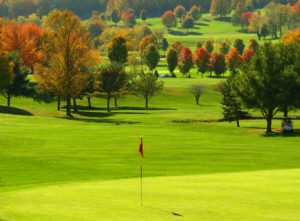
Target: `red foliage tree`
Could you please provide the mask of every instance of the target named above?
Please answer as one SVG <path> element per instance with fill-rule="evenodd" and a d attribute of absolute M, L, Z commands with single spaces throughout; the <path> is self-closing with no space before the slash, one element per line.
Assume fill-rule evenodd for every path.
<path fill-rule="evenodd" d="M 242 56 L 243 61 L 247 62 L 247 63 L 251 61 L 252 57 L 255 55 L 255 51 L 251 49 L 249 49 L 245 51 Z"/>
<path fill-rule="evenodd" d="M 193 58 L 192 51 L 187 47 L 183 47 L 181 50 L 178 61 L 178 66 L 181 73 L 185 76 L 189 73 L 191 68 L 192 68 L 193 64 Z"/>
<path fill-rule="evenodd" d="M 298 15 L 300 15 L 300 0 L 299 0 L 295 3 L 296 4 L 292 6 L 292 10 Z"/>
<path fill-rule="evenodd" d="M 202 75 L 206 72 L 209 71 L 210 67 L 210 54 L 206 49 L 202 48 L 198 48 L 195 54 L 194 55 L 193 60 L 198 69 L 198 73 L 199 71 Z"/>
<path fill-rule="evenodd" d="M 170 30 L 170 28 L 178 26 L 177 25 L 177 18 L 176 14 L 175 14 L 171 11 L 169 10 L 167 11 L 162 15 L 161 20 L 165 27 L 167 27 L 168 30 Z"/>
<path fill-rule="evenodd" d="M 249 23 L 251 18 L 253 14 L 252 12 L 245 12 L 241 14 L 241 18 L 240 18 L 242 26 L 249 26 Z"/>
<path fill-rule="evenodd" d="M 225 73 L 226 72 L 226 68 L 225 55 L 222 54 L 217 52 L 215 52 L 211 54 L 210 62 L 211 64 L 211 71 L 214 71 L 217 76 L 219 76 Z"/>
<path fill-rule="evenodd" d="M 186 14 L 186 9 L 181 5 L 177 5 L 175 9 L 174 10 L 174 14 L 180 19 L 180 23 Z"/>

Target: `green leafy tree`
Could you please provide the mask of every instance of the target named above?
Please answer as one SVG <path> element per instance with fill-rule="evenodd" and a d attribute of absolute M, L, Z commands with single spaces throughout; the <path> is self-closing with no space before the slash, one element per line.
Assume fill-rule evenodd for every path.
<path fill-rule="evenodd" d="M 96 79 L 97 82 L 96 87 L 99 92 L 103 94 L 105 94 L 107 101 L 107 112 L 111 112 L 110 103 L 111 98 L 116 96 L 126 89 L 128 82 L 127 76 L 123 68 L 119 66 L 107 65 L 109 66 L 105 66 L 100 69 L 100 72 Z"/>
<path fill-rule="evenodd" d="M 205 46 L 204 46 L 209 53 L 212 53 L 214 49 L 214 45 L 213 45 L 212 41 L 208 40 L 205 42 Z"/>
<path fill-rule="evenodd" d="M 225 40 L 221 42 L 220 41 L 219 47 L 220 53 L 224 54 L 224 55 L 228 54 L 228 53 L 230 49 L 231 43 L 229 40 Z"/>
<path fill-rule="evenodd" d="M 176 68 L 178 64 L 178 53 L 176 49 L 175 51 L 175 49 L 171 47 L 168 51 L 166 60 L 167 60 L 168 69 L 171 74 L 173 77 L 177 75 L 174 74 L 174 71 Z"/>
<path fill-rule="evenodd" d="M 119 9 L 115 8 L 116 9 L 113 9 L 110 15 L 111 21 L 117 25 L 121 20 L 120 12 Z"/>
<path fill-rule="evenodd" d="M 212 0 L 211 2 L 211 6 L 210 11 L 211 15 L 215 16 L 219 16 L 223 17 L 228 14 L 230 13 L 231 9 L 230 1 L 226 0 Z"/>
<path fill-rule="evenodd" d="M 240 55 L 242 55 L 244 51 L 245 47 L 245 45 L 242 39 L 236 39 L 234 42 L 234 46 L 238 51 Z"/>
<path fill-rule="evenodd" d="M 108 49 L 108 56 L 111 62 L 114 63 L 124 66 L 126 64 L 128 56 L 128 53 L 127 42 L 125 38 L 121 36 L 117 36 L 113 38 L 110 45 Z"/>
<path fill-rule="evenodd" d="M 291 65 L 286 65 L 285 59 L 280 52 L 279 46 L 268 43 L 259 48 L 252 60 L 244 66 L 234 79 L 234 89 L 245 105 L 249 108 L 259 109 L 267 122 L 266 133 L 272 133 L 272 120 L 283 104 L 287 105 L 285 97 L 287 87 L 285 85 L 289 82 L 297 82 L 299 79 L 297 72 Z"/>
<path fill-rule="evenodd" d="M 203 87 L 204 89 L 203 85 L 197 84 L 193 85 L 192 85 L 189 90 L 190 90 L 190 93 L 193 94 L 194 97 L 197 105 L 199 105 L 199 101 L 201 96 L 203 92 Z"/>
<path fill-rule="evenodd" d="M 166 38 L 163 38 L 161 48 L 164 52 L 164 56 L 165 54 L 165 53 L 169 46 L 169 43 Z"/>
<path fill-rule="evenodd" d="M 160 59 L 160 55 L 158 50 L 156 46 L 157 45 L 151 44 L 147 47 L 145 54 L 144 59 L 145 64 L 147 65 L 151 72 L 156 68 L 158 64 Z"/>
<path fill-rule="evenodd" d="M 142 9 L 140 13 L 140 18 L 144 21 L 148 20 L 147 19 L 147 11 L 144 9 Z"/>
<path fill-rule="evenodd" d="M 182 27 L 186 29 L 187 31 L 186 33 L 188 34 L 189 29 L 193 28 L 194 26 L 194 21 L 191 17 L 187 15 L 187 17 L 186 15 L 182 22 Z"/>
<path fill-rule="evenodd" d="M 133 91 L 134 91 L 136 95 L 141 96 L 145 99 L 145 108 L 148 109 L 149 107 L 149 101 L 156 95 L 163 90 L 163 82 L 158 80 L 158 78 L 152 73 L 144 74 L 146 73 L 142 73 L 138 75 L 138 76 L 133 82 Z"/>
<path fill-rule="evenodd" d="M 3 91 L 6 95 L 8 94 L 4 92 L 10 87 L 14 80 L 13 66 L 9 58 L 10 57 L 2 52 L 0 54 L 0 90 L 1 94 Z M 10 100 L 8 100 L 8 106 L 10 106 Z"/>

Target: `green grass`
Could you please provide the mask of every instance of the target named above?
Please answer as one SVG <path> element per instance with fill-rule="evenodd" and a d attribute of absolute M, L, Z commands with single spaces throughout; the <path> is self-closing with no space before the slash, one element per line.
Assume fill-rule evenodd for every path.
<path fill-rule="evenodd" d="M 73 120 L 64 117 L 64 112 L 55 111 L 56 103 L 40 104 L 24 98 L 16 98 L 11 101 L 14 106 L 33 115 L 18 115 L 0 114 L 0 172 L 1 176 L 0 187 L 0 219 L 7 220 L 167 220 L 176 220 L 180 218 L 171 215 L 170 211 L 182 213 L 185 220 L 296 220 L 300 218 L 295 209 L 300 209 L 296 202 L 299 197 L 298 185 L 300 162 L 299 137 L 283 137 L 278 134 L 272 137 L 264 137 L 265 120 L 249 120 L 241 122 L 242 128 L 236 128 L 235 123 L 217 122 L 222 116 L 219 103 L 220 95 L 213 88 L 220 80 L 215 78 L 189 78 L 165 79 L 165 91 L 151 101 L 149 110 L 143 110 L 144 100 L 133 95 L 119 100 L 120 108 L 109 114 L 105 112 L 105 101 L 101 99 L 93 99 L 94 110 L 85 110 L 86 100 L 80 101 L 81 109 Z M 138 180 L 140 159 L 137 149 L 140 136 L 144 137 L 145 147 L 144 173 L 145 177 L 145 207 L 138 207 Z M 188 93 L 188 86 L 199 82 L 207 87 L 201 99 L 201 105 L 195 105 L 193 97 Z M 280 121 L 275 119 L 274 127 L 279 129 Z M 297 119 L 294 126 L 299 128 L 300 124 Z M 6 104 L 1 97 L 0 102 Z"/>
<path fill-rule="evenodd" d="M 225 220 L 266 220 L 300 220 L 299 198 L 300 162 L 299 135 L 286 137 L 278 133 L 268 137 L 264 135 L 265 121 L 261 119 L 241 121 L 241 128 L 236 128 L 235 123 L 219 122 L 222 117 L 222 110 L 220 106 L 221 95 L 213 88 L 223 79 L 197 76 L 193 68 L 191 79 L 181 78 L 179 73 L 177 79 L 164 79 L 165 87 L 163 92 L 150 101 L 150 110 L 144 110 L 144 99 L 130 95 L 119 100 L 119 108 L 110 113 L 105 112 L 105 100 L 97 98 L 91 99 L 94 109 L 88 110 L 86 100 L 78 101 L 81 110 L 71 119 L 66 118 L 63 111 L 56 111 L 56 103 L 38 103 L 26 98 L 12 98 L 13 110 L 0 106 L 0 217 L 1 221 L 95 220 L 129 221 L 142 220 Z M 178 35 L 166 35 L 170 41 L 181 40 L 187 45 L 194 48 L 198 40 L 212 39 L 237 38 L 249 39 L 256 36 L 239 32 L 239 28 L 225 22 L 214 21 L 206 14 L 202 26 L 191 31 L 199 34 L 184 36 L 185 30 L 177 29 Z M 144 207 L 139 207 L 139 171 L 140 157 L 137 151 L 140 137 L 144 137 L 145 147 L 144 172 Z M 194 99 L 187 89 L 196 82 L 206 86 L 199 105 L 195 105 Z M 159 18 L 147 20 L 153 28 L 162 28 Z M 163 59 L 158 68 L 159 74 L 168 73 Z M 280 120 L 274 120 L 275 132 L 280 130 Z M 295 119 L 294 124 L 296 128 L 300 128 L 300 121 Z M 291 116 L 299 118 L 299 112 L 291 112 Z M 0 105 L 6 105 L 5 100 L 0 97 Z M 250 112 L 256 117 L 260 116 L 258 112 Z M 183 217 L 172 215 L 173 211 Z"/>

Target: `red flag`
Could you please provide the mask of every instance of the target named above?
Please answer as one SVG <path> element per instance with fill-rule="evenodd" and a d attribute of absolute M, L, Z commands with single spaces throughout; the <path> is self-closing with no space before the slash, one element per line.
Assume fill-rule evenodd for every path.
<path fill-rule="evenodd" d="M 140 143 L 139 147 L 139 151 L 143 159 L 144 157 L 143 144 L 143 139 L 142 137 Z"/>

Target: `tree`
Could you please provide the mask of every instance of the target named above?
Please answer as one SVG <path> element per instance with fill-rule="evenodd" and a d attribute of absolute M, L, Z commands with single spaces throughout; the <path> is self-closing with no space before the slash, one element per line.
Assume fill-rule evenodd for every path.
<path fill-rule="evenodd" d="M 299 78 L 295 69 L 293 71 L 293 66 L 289 65 L 290 60 L 287 64 L 286 59 L 282 57 L 279 46 L 268 43 L 260 47 L 260 48 L 253 57 L 250 63 L 249 63 L 242 68 L 240 73 L 234 78 L 234 89 L 245 105 L 249 108 L 255 108 L 260 110 L 267 123 L 267 128 L 266 133 L 272 133 L 272 120 L 283 104 L 288 105 L 285 102 L 285 96 L 287 87 L 283 86 L 288 82 L 299 82 Z"/>
<path fill-rule="evenodd" d="M 179 54 L 184 46 L 183 45 L 180 41 L 176 41 L 172 43 L 171 48 L 175 49 L 177 52 Z"/>
<path fill-rule="evenodd" d="M 10 71 L 7 74 L 9 75 L 7 80 L 9 80 L 8 84 L 6 84 L 6 87 L 1 88 L 1 93 L 7 100 L 7 106 L 10 107 L 11 105 L 11 101 L 12 97 L 27 96 L 32 96 L 34 91 L 33 90 L 30 86 L 29 83 L 30 83 L 28 78 L 29 72 L 29 71 L 25 69 L 25 70 L 21 68 L 20 59 L 18 54 L 13 52 L 10 56 L 10 63 L 12 66 L 13 75 L 12 77 L 10 72 L 11 67 L 3 67 L 3 71 Z M 4 57 L 2 61 L 5 66 L 7 61 L 4 60 L 8 59 Z M 4 81 L 3 84 L 5 83 Z"/>
<path fill-rule="evenodd" d="M 241 102 L 237 96 L 232 88 L 231 82 L 231 79 L 227 80 L 218 84 L 218 90 L 222 93 L 223 97 L 221 102 L 223 110 L 224 120 L 229 120 L 227 121 L 232 122 L 234 120 L 236 121 L 237 127 L 240 127 L 240 119 L 244 118 L 247 116 L 247 112 L 243 111 Z"/>
<path fill-rule="evenodd" d="M 143 61 L 145 57 L 145 55 L 147 51 L 148 46 L 153 44 L 154 46 L 155 44 L 157 48 L 157 40 L 155 36 L 153 35 L 149 35 L 145 37 L 139 42 L 139 49 L 142 62 Z"/>
<path fill-rule="evenodd" d="M 176 68 L 178 64 L 178 53 L 176 49 L 175 51 L 175 49 L 171 47 L 168 51 L 166 61 L 167 59 L 167 64 L 169 72 L 170 72 L 173 77 L 175 76 L 174 71 Z"/>
<path fill-rule="evenodd" d="M 121 36 L 116 36 L 112 39 L 111 43 L 108 48 L 108 56 L 111 62 L 122 66 L 127 62 L 128 55 L 128 51 L 127 42 L 125 38 Z"/>
<path fill-rule="evenodd" d="M 242 13 L 242 14 L 240 18 L 241 22 L 240 21 L 242 28 L 243 29 L 245 28 L 243 27 L 248 27 L 250 23 L 250 20 L 253 14 L 252 12 L 246 12 Z"/>
<path fill-rule="evenodd" d="M 164 85 L 162 81 L 158 81 L 157 77 L 152 73 L 144 74 L 146 73 L 140 73 L 138 77 L 133 81 L 133 90 L 138 96 L 142 96 L 145 100 L 145 108 L 148 109 L 149 107 L 149 102 L 151 99 L 153 97 L 163 90 L 163 85 Z"/>
<path fill-rule="evenodd" d="M 1 78 L 0 85 L 0 93 L 4 93 L 3 92 L 6 94 L 5 92 L 13 82 L 14 80 L 13 66 L 8 55 L 2 52 L 0 54 L 0 80 Z M 10 106 L 10 103 L 8 103 L 8 106 Z"/>
<path fill-rule="evenodd" d="M 123 21 L 127 27 L 128 26 L 131 27 L 135 25 L 136 24 L 135 15 L 133 12 L 129 11 L 127 12 L 126 10 L 124 13 L 123 11 L 122 17 Z"/>
<path fill-rule="evenodd" d="M 264 25 L 266 27 L 267 20 L 266 16 L 259 11 L 257 13 L 253 13 L 249 21 L 248 31 L 251 32 L 253 32 L 257 34 L 259 40 L 261 39 L 262 35 L 262 29 Z"/>
<path fill-rule="evenodd" d="M 114 8 L 111 13 L 110 16 L 111 19 L 114 24 L 115 22 L 115 26 L 116 25 L 120 22 L 121 18 L 119 9 L 115 8 Z"/>
<path fill-rule="evenodd" d="M 231 44 L 232 43 L 228 40 L 226 40 L 222 41 L 219 45 L 219 47 L 220 53 L 221 53 L 225 55 L 229 52 Z"/>
<path fill-rule="evenodd" d="M 226 0 L 212 0 L 211 3 L 211 5 L 210 12 L 212 16 L 219 16 L 223 17 L 228 14 L 230 13 L 231 9 L 230 1 Z"/>
<path fill-rule="evenodd" d="M 254 51 L 255 53 L 257 51 L 259 47 L 259 43 L 254 39 L 251 39 L 249 45 L 248 49 L 250 49 Z"/>
<path fill-rule="evenodd" d="M 192 93 L 195 98 L 197 106 L 199 103 L 199 101 L 203 91 L 203 86 L 199 84 L 194 84 L 196 85 L 192 85 L 190 88 L 190 93 Z"/>
<path fill-rule="evenodd" d="M 194 22 L 194 23 L 198 23 L 197 22 L 202 16 L 201 7 L 196 5 L 195 5 L 191 7 L 190 11 L 190 15 Z"/>
<path fill-rule="evenodd" d="M 88 29 L 90 36 L 91 39 L 94 39 L 100 35 L 103 31 L 105 27 L 105 23 L 100 19 L 92 19 L 89 24 L 88 27 Z"/>
<path fill-rule="evenodd" d="M 190 72 L 190 70 L 193 66 L 193 58 L 192 51 L 187 47 L 183 47 L 179 55 L 178 62 L 178 66 L 181 73 L 185 76 Z"/>
<path fill-rule="evenodd" d="M 162 15 L 161 20 L 163 24 L 168 30 L 169 32 L 172 27 L 176 27 L 177 25 L 177 18 L 175 14 L 171 11 L 169 11 L 171 10 L 167 11 Z"/>
<path fill-rule="evenodd" d="M 243 52 L 242 58 L 244 62 L 249 63 L 254 55 L 255 55 L 255 51 L 249 48 L 248 50 L 244 51 L 244 54 Z"/>
<path fill-rule="evenodd" d="M 300 14 L 300 0 L 298 0 L 292 7 L 292 9 L 296 14 L 297 15 L 299 16 Z"/>
<path fill-rule="evenodd" d="M 186 14 L 186 9 L 181 5 L 177 5 L 175 9 L 174 8 L 174 13 L 180 20 L 181 23 L 183 18 Z"/>
<path fill-rule="evenodd" d="M 230 50 L 226 57 L 226 60 L 227 66 L 232 75 L 235 75 L 240 67 L 243 61 L 242 56 L 241 56 L 236 48 Z"/>
<path fill-rule="evenodd" d="M 217 76 L 224 74 L 226 71 L 226 67 L 225 56 L 222 54 L 215 52 L 211 54 L 210 63 L 211 63 L 211 67 L 212 69 L 210 70 L 214 71 Z"/>
<path fill-rule="evenodd" d="M 213 41 L 207 40 L 205 43 L 205 47 L 208 52 L 211 53 L 212 53 L 213 49 L 214 51 L 214 46 L 212 42 Z"/>
<path fill-rule="evenodd" d="M 208 71 L 209 71 L 210 67 L 210 54 L 207 50 L 203 48 L 198 48 L 193 58 L 193 60 L 198 69 L 198 73 L 199 71 L 202 75 Z"/>
<path fill-rule="evenodd" d="M 265 39 L 269 34 L 269 30 L 267 24 L 263 24 L 260 29 L 259 32 L 260 32 L 260 36 L 264 38 L 264 41 Z"/>
<path fill-rule="evenodd" d="M 158 50 L 156 46 L 157 45 L 151 44 L 147 47 L 145 54 L 144 60 L 146 64 L 150 70 L 152 72 L 157 66 L 160 59 L 160 55 Z"/>
<path fill-rule="evenodd" d="M 182 27 L 186 29 L 187 31 L 187 35 L 188 33 L 188 31 L 189 29 L 194 27 L 194 21 L 191 17 L 187 15 L 182 22 Z"/>
<path fill-rule="evenodd" d="M 46 92 L 51 92 L 67 101 L 66 112 L 67 116 L 71 116 L 71 99 L 76 99 L 81 93 L 86 86 L 87 81 L 90 69 L 98 63 L 98 57 L 91 48 L 90 43 L 89 34 L 85 27 L 81 23 L 79 18 L 70 11 L 65 10 L 63 11 L 54 11 L 50 13 L 45 22 L 45 25 L 48 31 L 46 42 L 48 49 L 47 53 L 48 57 L 47 62 L 40 67 L 41 70 L 36 73 L 35 77 L 41 88 Z"/>
<path fill-rule="evenodd" d="M 234 46 L 238 51 L 240 55 L 242 55 L 245 47 L 244 43 L 242 39 L 236 39 L 234 42 Z"/>
<path fill-rule="evenodd" d="M 236 6 L 236 8 L 233 13 L 231 18 L 231 22 L 232 20 L 233 25 L 241 25 L 241 17 L 244 12 L 246 12 L 246 10 L 245 6 L 243 2 L 239 1 Z"/>
<path fill-rule="evenodd" d="M 166 38 L 163 38 L 161 49 L 164 51 L 164 55 L 165 57 L 165 53 L 169 46 L 169 44 Z"/>
<path fill-rule="evenodd" d="M 140 13 L 140 18 L 144 21 L 148 20 L 147 19 L 147 11 L 144 9 L 142 9 Z"/>
<path fill-rule="evenodd" d="M 116 96 L 126 89 L 128 82 L 127 76 L 123 68 L 118 66 L 109 65 L 101 68 L 99 74 L 96 78 L 97 84 L 97 89 L 100 93 L 104 93 L 106 95 L 107 101 L 107 112 L 111 112 L 110 105 L 110 101 L 112 97 Z"/>

